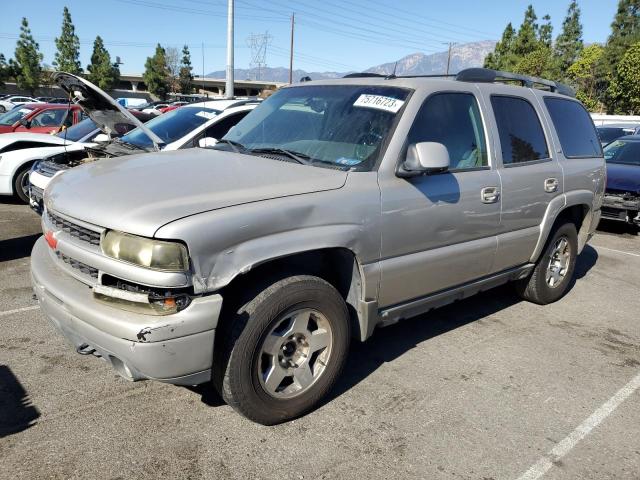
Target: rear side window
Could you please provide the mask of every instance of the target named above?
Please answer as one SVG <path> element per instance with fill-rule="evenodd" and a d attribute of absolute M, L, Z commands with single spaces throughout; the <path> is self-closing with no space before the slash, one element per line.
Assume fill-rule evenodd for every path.
<path fill-rule="evenodd" d="M 534 108 L 527 100 L 521 98 L 505 96 L 492 96 L 491 101 L 497 125 L 501 145 L 503 164 L 508 165 L 549 158 L 549 154 L 543 130 Z"/>
<path fill-rule="evenodd" d="M 583 106 L 577 102 L 554 97 L 545 97 L 544 100 L 557 133 L 560 141 L 564 156 L 568 158 L 601 157 L 602 151 L 599 139 L 591 118 Z"/>

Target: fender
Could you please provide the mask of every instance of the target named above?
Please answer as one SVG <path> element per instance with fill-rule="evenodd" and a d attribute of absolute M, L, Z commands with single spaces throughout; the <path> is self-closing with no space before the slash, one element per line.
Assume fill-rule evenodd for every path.
<path fill-rule="evenodd" d="M 535 248 L 530 258 L 531 263 L 535 263 L 539 258 L 550 234 L 554 224 L 561 212 L 570 207 L 577 205 L 582 205 L 588 209 L 578 236 L 578 254 L 582 251 L 588 239 L 588 233 L 591 227 L 593 217 L 593 207 L 595 196 L 594 192 L 587 190 L 575 190 L 555 197 L 550 201 L 540 226 L 540 234 Z"/>

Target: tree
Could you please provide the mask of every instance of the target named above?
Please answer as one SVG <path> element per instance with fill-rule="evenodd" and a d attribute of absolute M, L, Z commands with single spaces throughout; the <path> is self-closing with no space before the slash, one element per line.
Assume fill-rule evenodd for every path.
<path fill-rule="evenodd" d="M 615 100 L 615 113 L 632 115 L 640 113 L 640 41 L 630 47 L 617 65 L 616 72 L 607 92 L 609 97 Z"/>
<path fill-rule="evenodd" d="M 567 76 L 571 82 L 577 89 L 576 96 L 585 106 L 588 110 L 593 112 L 602 110 L 604 94 L 607 85 L 606 74 L 602 66 L 602 57 L 604 53 L 604 49 L 601 45 L 593 44 L 584 48 L 577 59 L 567 70 Z"/>
<path fill-rule="evenodd" d="M 182 52 L 182 59 L 180 68 L 179 73 L 179 80 L 180 92 L 184 94 L 191 94 L 193 90 L 193 76 L 192 72 L 193 68 L 191 64 L 190 56 L 190 52 L 188 46 L 184 45 Z"/>
<path fill-rule="evenodd" d="M 556 71 L 551 50 L 543 44 L 540 44 L 538 48 L 521 58 L 513 70 L 516 73 L 544 78 L 553 79 L 556 75 Z"/>
<path fill-rule="evenodd" d="M 553 27 L 551 23 L 551 17 L 547 14 L 541 19 L 545 22 L 539 27 L 539 42 L 544 46 L 549 49 L 552 47 L 552 43 Z"/>
<path fill-rule="evenodd" d="M 573 0 L 568 7 L 567 14 L 562 25 L 562 31 L 558 36 L 555 43 L 554 52 L 558 60 L 561 75 L 565 76 L 568 69 L 578 58 L 584 46 L 582 36 L 582 25 L 580 21 L 581 12 L 576 0 Z"/>
<path fill-rule="evenodd" d="M 101 37 L 97 36 L 94 42 L 91 58 L 91 63 L 87 66 L 88 76 L 88 80 L 103 90 L 111 90 L 116 87 L 119 81 L 120 74 L 118 66 L 112 63 L 110 55 L 106 49 L 103 41 Z"/>
<path fill-rule="evenodd" d="M 39 45 L 34 39 L 29 28 L 27 19 L 23 17 L 21 24 L 20 35 L 16 45 L 15 56 L 15 60 L 12 64 L 15 74 L 18 87 L 30 92 L 33 97 L 35 90 L 39 87 L 42 74 L 42 70 L 41 63 L 43 59 L 43 55 L 39 52 Z"/>
<path fill-rule="evenodd" d="M 180 54 L 177 48 L 173 47 L 167 47 L 165 50 L 165 59 L 167 67 L 168 75 L 168 83 L 171 91 L 176 92 L 179 88 L 179 81 L 178 83 L 180 64 Z"/>
<path fill-rule="evenodd" d="M 511 71 L 517 62 L 517 59 L 514 52 L 515 31 L 511 23 L 509 23 L 503 32 L 501 40 L 497 43 L 493 52 L 488 54 L 484 63 L 485 68 L 489 68 L 499 70 Z"/>
<path fill-rule="evenodd" d="M 157 44 L 154 55 L 151 57 L 147 57 L 145 64 L 145 71 L 143 75 L 143 79 L 149 92 L 160 97 L 161 99 L 165 99 L 169 91 L 170 87 L 169 82 L 168 84 L 169 73 L 166 61 L 166 53 L 164 48 L 159 44 Z"/>
<path fill-rule="evenodd" d="M 80 44 L 78 36 L 75 33 L 75 29 L 68 9 L 65 5 L 63 12 L 63 16 L 62 29 L 60 37 L 55 38 L 55 42 L 57 49 L 54 58 L 53 64 L 58 70 L 74 74 L 81 74 L 82 68 L 79 59 L 79 54 Z"/>
<path fill-rule="evenodd" d="M 611 27 L 611 33 L 607 40 L 606 47 L 603 59 L 609 73 L 613 74 L 616 70 L 616 66 L 630 46 L 640 41 L 640 0 L 619 0 L 617 12 Z"/>
<path fill-rule="evenodd" d="M 640 41 L 640 0 L 619 0 L 618 7 L 614 20 L 611 25 L 611 33 L 607 40 L 602 58 L 603 67 L 607 73 L 610 80 L 617 74 L 617 66 L 627 51 L 630 46 Z M 620 97 L 615 88 L 607 88 L 605 98 L 605 102 L 608 112 L 618 111 L 621 107 L 616 104 Z"/>
<path fill-rule="evenodd" d="M 519 28 L 514 43 L 513 51 L 518 57 L 522 57 L 536 50 L 539 44 L 538 33 L 538 24 L 536 23 L 537 17 L 532 5 L 529 5 L 525 13 L 523 22 Z"/>
<path fill-rule="evenodd" d="M 10 68 L 6 61 L 4 54 L 0 53 L 0 88 L 4 88 L 5 84 L 5 81 L 9 78 L 10 74 Z"/>

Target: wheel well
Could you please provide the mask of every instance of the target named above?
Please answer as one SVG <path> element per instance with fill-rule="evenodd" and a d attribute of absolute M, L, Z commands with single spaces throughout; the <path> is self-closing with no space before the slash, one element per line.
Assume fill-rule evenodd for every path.
<path fill-rule="evenodd" d="M 578 237 L 579 251 L 581 251 L 585 244 L 588 238 L 589 225 L 585 220 L 591 209 L 587 204 L 578 204 L 567 207 L 559 213 L 554 223 L 554 228 L 564 223 L 569 222 L 574 224 L 578 233 Z"/>
<path fill-rule="evenodd" d="M 293 275 L 314 275 L 330 283 L 340 294 L 347 304 L 351 319 L 351 330 L 354 337 L 360 337 L 360 330 L 358 312 L 358 303 L 362 296 L 362 280 L 359 266 L 356 256 L 351 250 L 344 248 L 328 248 L 297 253 L 283 257 L 270 260 L 260 264 L 246 273 L 238 275 L 226 286 L 221 291 L 223 298 L 228 299 L 233 303 L 244 296 L 247 290 L 256 286 L 260 288 L 268 283 Z"/>

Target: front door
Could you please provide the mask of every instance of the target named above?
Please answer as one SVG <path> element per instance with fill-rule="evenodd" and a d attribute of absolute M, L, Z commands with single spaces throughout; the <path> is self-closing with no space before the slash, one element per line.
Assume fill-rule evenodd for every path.
<path fill-rule="evenodd" d="M 420 142 L 437 142 L 446 145 L 450 158 L 450 170 L 445 173 L 407 178 L 394 177 L 381 180 L 382 222 L 380 308 L 421 297 L 490 274 L 497 245 L 496 235 L 500 218 L 500 179 L 495 167 L 489 163 L 488 141 L 478 102 L 473 92 L 436 93 L 427 98 L 418 113 L 409 134 L 407 145 Z"/>

